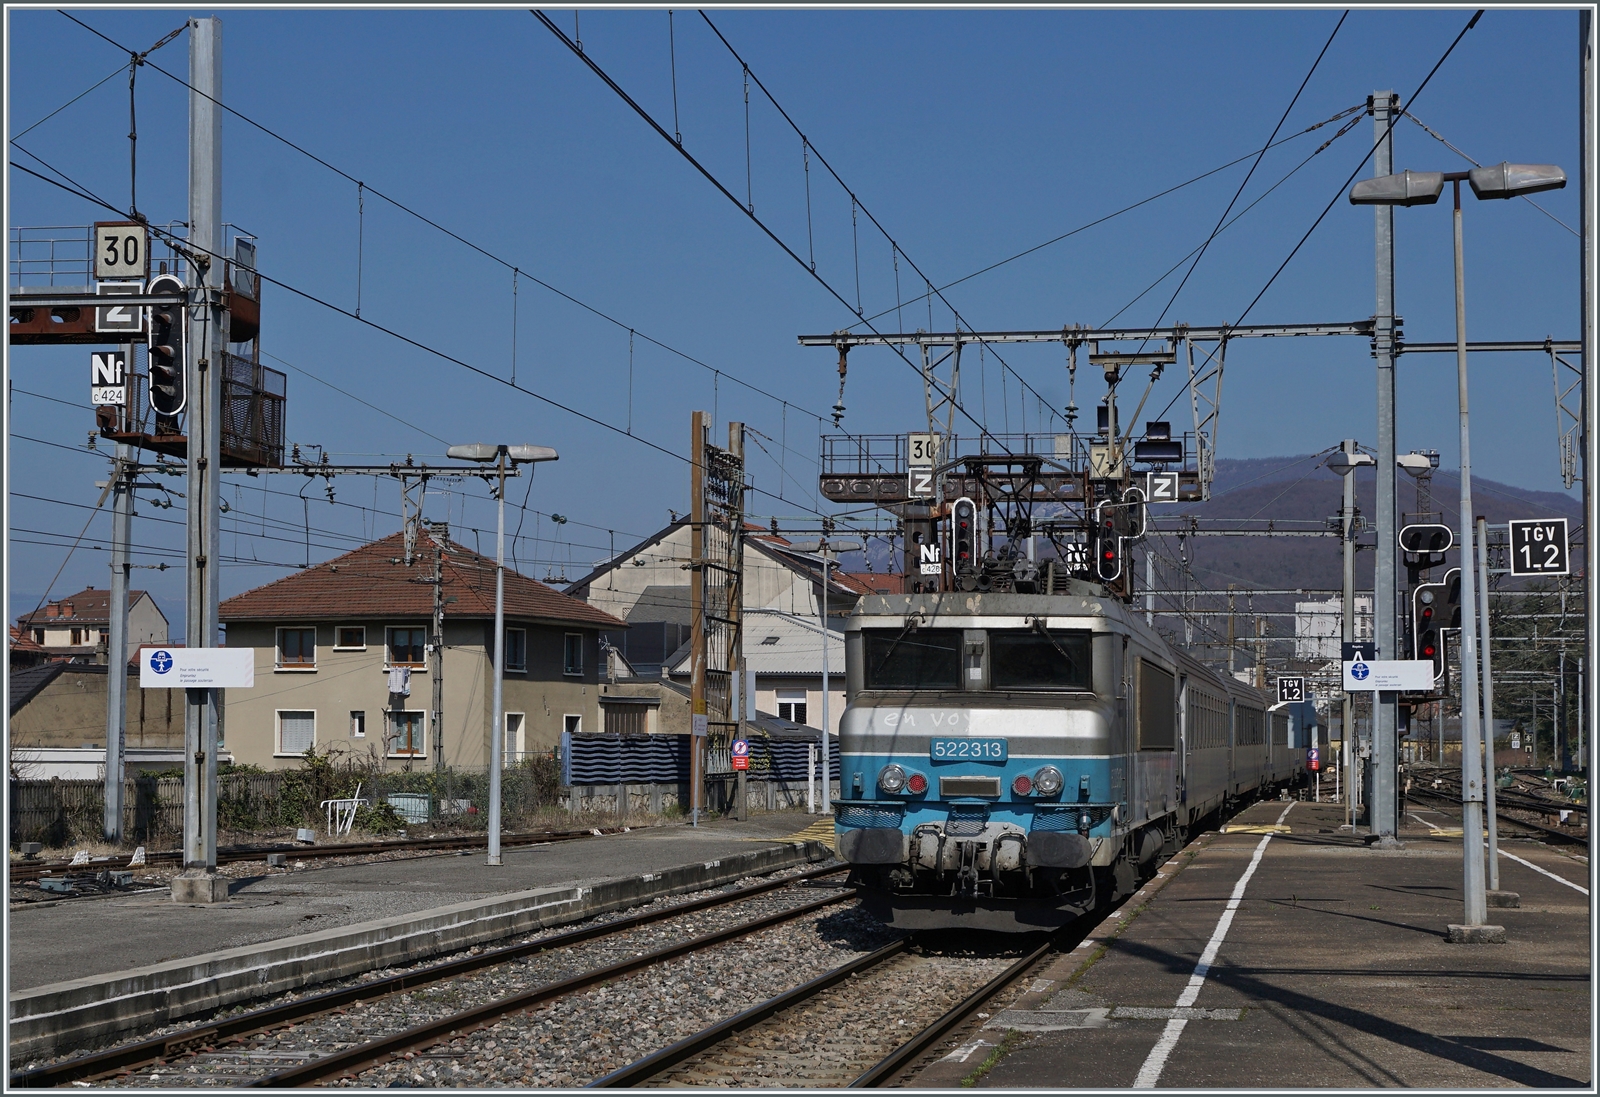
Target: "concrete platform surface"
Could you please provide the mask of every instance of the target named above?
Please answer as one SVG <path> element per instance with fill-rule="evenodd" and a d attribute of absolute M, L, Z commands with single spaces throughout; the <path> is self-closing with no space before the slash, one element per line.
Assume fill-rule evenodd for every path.
<path fill-rule="evenodd" d="M 645 828 L 626 833 L 503 850 L 503 866 L 488 868 L 482 850 L 347 866 L 284 871 L 234 881 L 228 902 L 207 906 L 177 904 L 164 892 L 12 911 L 9 918 L 8 953 L 11 992 L 307 933 L 427 910 L 468 900 L 543 887 L 587 884 L 603 879 L 650 872 L 760 848 L 750 839 L 778 839 L 794 834 L 815 820 L 798 812 L 754 816 L 746 823 L 719 821 Z"/>
<path fill-rule="evenodd" d="M 1343 814 L 1327 804 L 1268 802 L 1248 807 L 1228 833 L 1210 834 L 1163 869 L 1168 875 L 1146 906 L 1113 930 L 1055 962 L 1011 1008 L 991 1019 L 979 1039 L 915 1079 L 918 1086 L 957 1086 L 990 1059 L 976 1086 L 1006 1088 L 1321 1088 L 1420 1087 L 1449 1090 L 1512 1086 L 1592 1088 L 1589 868 L 1585 861 L 1531 841 L 1507 841 L 1502 847 L 1500 888 L 1520 893 L 1521 906 L 1490 911 L 1506 932 L 1505 944 L 1448 944 L 1447 926 L 1463 921 L 1461 844 L 1443 815 L 1408 811 L 1401 850 L 1378 851 L 1338 828 Z"/>

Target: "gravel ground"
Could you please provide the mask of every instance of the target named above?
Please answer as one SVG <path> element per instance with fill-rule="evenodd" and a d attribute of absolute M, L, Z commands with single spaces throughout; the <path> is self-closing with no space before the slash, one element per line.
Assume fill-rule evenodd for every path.
<path fill-rule="evenodd" d="M 907 953 L 888 961 L 685 1062 L 647 1083 L 656 1087 L 707 1086 L 730 1087 L 844 1087 L 1003 970 L 1014 957 L 955 957 Z"/>
<path fill-rule="evenodd" d="M 549 982 L 618 960 L 625 951 L 642 952 L 746 919 L 823 897 L 828 891 L 805 888 L 768 893 L 728 907 L 700 911 L 635 930 L 463 976 L 437 987 L 424 987 L 394 998 L 376 1000 L 351 1009 L 350 1017 L 360 1017 L 368 1035 L 397 1030 L 452 1011 L 446 1007 L 453 996 L 472 990 L 471 1001 L 480 1002 L 529 986 Z M 304 1060 L 306 1054 L 275 1044 L 271 1035 L 252 1039 L 244 1048 L 242 1060 L 250 1065 L 241 1070 L 223 1064 L 241 1062 L 241 1055 L 221 1053 L 179 1063 L 177 1068 L 154 1066 L 129 1077 L 107 1080 L 101 1085 L 226 1085 Z M 738 892 L 744 886 L 795 876 L 818 866 L 804 865 L 759 877 L 750 877 L 725 887 L 669 897 L 574 924 L 553 927 L 488 946 L 492 948 L 544 939 L 580 926 L 607 924 L 647 911 L 657 910 L 701 898 Z M 409 965 L 393 967 L 231 1007 L 207 1019 L 225 1018 L 398 974 L 415 971 L 486 950 L 481 946 Z M 140 1035 L 138 1039 L 179 1034 L 198 1022 L 190 1018 L 181 1023 L 156 1028 Z M 287 1031 L 312 1036 L 314 1027 L 325 1020 L 339 1021 L 338 1014 L 327 1018 L 311 1018 Z M 30 1069 L 69 1059 L 83 1052 L 31 1061 L 19 1069 Z"/>
<path fill-rule="evenodd" d="M 853 903 L 844 909 L 823 912 L 642 971 L 612 984 L 576 994 L 403 1059 L 377 1066 L 340 1085 L 355 1087 L 577 1087 L 879 947 L 895 936 Z"/>

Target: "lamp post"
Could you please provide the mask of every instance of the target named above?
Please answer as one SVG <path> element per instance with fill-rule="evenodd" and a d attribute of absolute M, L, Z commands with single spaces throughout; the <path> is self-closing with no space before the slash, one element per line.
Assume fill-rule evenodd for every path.
<path fill-rule="evenodd" d="M 1343 645 L 1354 642 L 1354 558 L 1356 549 L 1354 472 L 1359 468 L 1376 466 L 1376 459 L 1370 454 L 1360 452 L 1354 438 L 1341 442 L 1341 448 L 1327 459 L 1326 466 L 1340 475 L 1343 482 L 1343 495 L 1341 511 L 1341 535 L 1343 547 L 1342 621 L 1341 634 Z M 1342 715 L 1342 736 L 1344 756 L 1350 763 L 1344 782 L 1344 791 L 1348 805 L 1347 811 L 1348 825 L 1354 831 L 1357 781 L 1352 780 L 1358 755 L 1353 737 L 1353 697 L 1347 692 L 1343 694 Z M 1341 771 L 1346 768 L 1341 760 Z"/>
<path fill-rule="evenodd" d="M 829 701 L 830 686 L 829 663 L 829 634 L 827 626 L 827 600 L 829 579 L 832 563 L 838 553 L 861 550 L 863 544 L 853 541 L 830 541 L 825 537 L 815 541 L 796 542 L 792 547 L 801 552 L 818 555 L 822 559 L 823 568 L 819 609 L 819 623 L 822 629 L 822 654 L 821 665 L 822 681 L 821 756 L 822 764 L 820 814 L 828 815 L 831 811 L 829 726 L 830 722 Z"/>
<path fill-rule="evenodd" d="M 1349 197 L 1352 204 L 1413 206 L 1437 203 L 1445 181 L 1453 183 L 1453 239 L 1460 462 L 1459 537 L 1461 552 L 1462 775 L 1464 870 L 1464 925 L 1449 927 L 1449 940 L 1460 942 L 1504 942 L 1504 928 L 1486 925 L 1487 901 L 1485 893 L 1483 836 L 1484 780 L 1480 723 L 1473 525 L 1469 431 L 1467 360 L 1464 300 L 1464 265 L 1460 182 L 1468 181 L 1476 197 L 1506 199 L 1565 187 L 1565 172 L 1557 166 L 1501 163 L 1464 172 L 1405 172 L 1362 181 L 1353 187 Z"/>
<path fill-rule="evenodd" d="M 487 866 L 500 866 L 501 795 L 504 737 L 503 688 L 504 662 L 504 544 L 505 513 L 504 498 L 506 465 L 558 460 L 557 452 L 550 447 L 526 445 L 499 445 L 478 443 L 448 447 L 449 458 L 495 463 L 498 483 L 497 490 L 498 509 L 495 607 L 491 737 L 489 756 L 490 777 Z M 441 651 L 435 653 L 435 658 L 443 658 Z"/>

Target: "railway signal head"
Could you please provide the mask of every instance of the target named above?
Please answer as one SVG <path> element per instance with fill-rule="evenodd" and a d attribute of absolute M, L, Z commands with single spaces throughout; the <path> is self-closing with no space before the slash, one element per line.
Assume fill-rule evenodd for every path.
<path fill-rule="evenodd" d="M 151 307 L 148 350 L 149 392 L 150 407 L 161 417 L 172 418 L 181 413 L 186 405 L 185 376 L 185 311 L 181 306 L 157 305 Z M 152 280 L 148 291 L 153 294 L 183 292 L 183 283 L 175 276 L 163 275 Z"/>
<path fill-rule="evenodd" d="M 1399 533 L 1399 548 L 1406 553 L 1416 555 L 1442 556 L 1453 545 L 1453 531 L 1446 525 L 1434 523 L 1419 523 L 1405 526 Z"/>
<path fill-rule="evenodd" d="M 955 502 L 952 509 L 952 567 L 959 574 L 971 569 L 975 565 L 976 505 L 972 499 L 963 497 Z"/>
<path fill-rule="evenodd" d="M 1122 555 L 1122 538 L 1119 531 L 1114 508 L 1097 507 L 1093 545 L 1095 556 L 1095 569 L 1097 577 L 1104 582 L 1112 582 L 1121 576 L 1123 564 Z"/>
<path fill-rule="evenodd" d="M 1447 648 L 1444 630 L 1460 627 L 1460 569 L 1451 569 L 1442 582 L 1421 584 L 1412 592 L 1413 658 L 1431 663 L 1435 682 L 1444 681 L 1447 665 Z"/>

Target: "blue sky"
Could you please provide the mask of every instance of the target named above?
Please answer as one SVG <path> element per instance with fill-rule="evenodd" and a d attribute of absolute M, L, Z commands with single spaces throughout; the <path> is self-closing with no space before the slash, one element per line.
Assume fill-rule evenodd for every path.
<path fill-rule="evenodd" d="M 798 347 L 795 336 L 844 328 L 855 318 L 716 191 L 526 11 L 224 11 L 224 100 L 245 115 L 620 323 L 614 325 L 520 277 L 515 298 L 517 383 L 680 454 L 686 453 L 691 409 L 744 420 L 763 435 L 751 465 L 756 513 L 800 517 L 812 508 L 819 426 L 838 390 L 832 352 Z M 919 268 L 943 284 L 1261 147 L 1338 19 L 1339 11 L 717 11 L 711 18 Z M 569 575 L 687 507 L 686 464 L 269 286 L 264 295 L 262 351 L 288 374 L 290 439 L 351 463 L 442 455 L 442 440 L 532 441 L 562 452 L 534 481 L 517 551 L 529 573 Z M 348 309 L 355 304 L 360 229 L 362 316 L 503 378 L 512 372 L 513 273 L 368 194 L 360 226 L 355 185 L 231 116 L 224 123 L 224 218 L 257 235 L 264 273 Z M 1562 163 L 1575 183 L 1538 201 L 1577 228 L 1576 13 L 1501 9 L 1483 16 L 1412 107 L 1437 132 L 1476 159 Z M 984 329 L 1102 324 L 1207 236 L 1250 161 L 948 291 L 966 323 Z M 82 450 L 92 413 L 14 390 L 83 403 L 87 347 L 13 349 L 11 614 L 33 608 L 65 550 L 88 516 L 105 461 L 18 439 L 19 434 Z M 1237 344 L 1230 350 L 1220 443 L 1223 457 L 1291 455 L 1374 434 L 1374 372 L 1366 344 L 1349 339 Z M 1466 235 L 1470 339 L 1577 336 L 1578 238 L 1525 203 L 1467 203 Z M 853 244 L 849 198 L 812 161 L 809 240 L 801 142 L 752 86 L 749 158 L 755 212 L 842 293 L 874 313 L 896 304 L 891 245 L 862 218 Z M 1217 239 L 1166 318 L 1198 324 L 1235 321 L 1369 148 L 1373 126 L 1364 118 Z M 340 479 L 333 506 L 317 484 L 235 477 L 224 553 L 290 565 L 329 556 L 400 525 L 394 482 Z M 1353 11 L 1283 127 L 1292 134 L 1390 88 L 1408 98 L 1470 15 L 1470 10 Z M 1544 491 L 1560 487 L 1548 359 L 1489 355 L 1473 362 L 1474 471 Z M 1257 323 L 1362 319 L 1372 314 L 1372 213 L 1340 201 L 1248 318 Z M 743 200 L 747 154 L 742 70 L 694 11 L 674 15 L 679 126 L 685 146 Z M 9 11 L 9 131 L 13 136 L 123 64 L 126 56 L 54 11 Z M 128 196 L 126 79 L 119 76 L 20 139 L 21 146 L 120 205 Z M 585 51 L 670 131 L 674 114 L 666 11 L 584 11 L 578 24 Z M 1453 338 L 1449 201 L 1397 213 L 1397 300 L 1411 341 Z M 148 68 L 139 75 L 139 206 L 155 221 L 186 215 L 186 92 Z M 844 430 L 887 433 L 917 428 L 921 383 L 890 351 L 852 355 Z M 1456 464 L 1453 357 L 1406 359 L 1400 373 L 1400 449 L 1435 448 Z M 1039 406 L 986 357 L 981 375 L 966 358 L 962 402 L 996 432 L 1038 423 Z M 104 214 L 13 169 L 9 225 L 85 225 Z M 181 10 L 82 11 L 75 14 L 115 40 L 144 50 L 183 20 Z M 1003 348 L 1004 359 L 1059 411 L 1068 395 L 1061 347 Z M 1467 165 L 1414 123 L 1396 128 L 1396 167 L 1453 171 Z M 471 481 L 429 498 L 429 514 L 492 532 L 493 506 Z M 1240 205 L 1276 183 L 1339 127 L 1331 124 L 1266 154 Z M 181 544 L 180 506 L 141 510 L 134 541 L 156 547 Z M 52 589 L 56 595 L 107 581 L 105 553 L 81 547 Z M 1177 283 L 1170 278 L 1121 315 L 1123 323 L 1154 323 Z M 223 572 L 225 596 L 290 571 L 234 563 Z M 178 572 L 136 573 L 180 621 Z M 170 72 L 187 73 L 186 35 L 151 57 Z M 1084 370 L 1076 400 L 1088 408 L 1102 395 Z M 723 378 L 649 343 L 647 335 L 723 372 Z M 931 323 L 923 304 L 902 311 L 908 329 Z M 313 374 L 396 416 L 390 418 L 317 382 Z M 1170 375 L 1153 399 L 1163 405 L 1180 390 Z M 789 406 L 740 388 L 736 377 L 777 395 Z M 947 331 L 952 315 L 936 304 L 931 325 Z M 902 257 L 902 294 L 920 292 Z M 570 36 L 573 12 L 548 13 Z"/>

